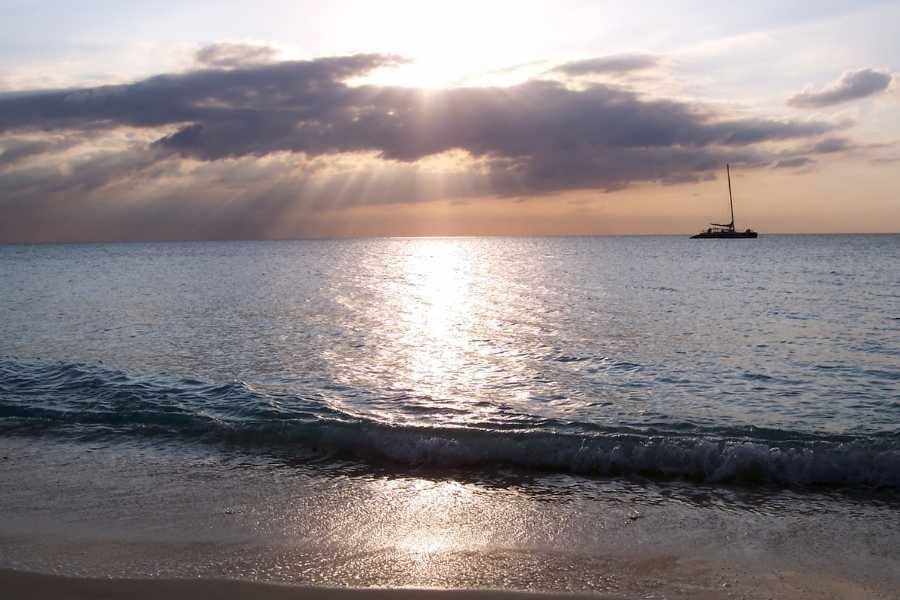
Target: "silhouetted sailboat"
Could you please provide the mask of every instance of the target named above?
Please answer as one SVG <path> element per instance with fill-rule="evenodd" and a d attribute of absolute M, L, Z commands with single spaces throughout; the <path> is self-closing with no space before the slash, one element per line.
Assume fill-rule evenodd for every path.
<path fill-rule="evenodd" d="M 730 167 L 726 163 L 726 170 L 728 182 L 729 196 L 731 211 L 731 221 L 727 224 L 719 224 L 711 223 L 711 227 L 695 235 L 691 236 L 691 239 L 708 239 L 757 238 L 758 233 L 748 228 L 744 231 L 735 231 L 732 190 L 730 178 Z"/>

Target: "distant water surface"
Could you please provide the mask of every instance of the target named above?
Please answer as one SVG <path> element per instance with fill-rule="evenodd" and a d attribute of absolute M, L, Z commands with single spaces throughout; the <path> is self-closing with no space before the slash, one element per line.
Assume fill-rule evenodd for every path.
<path fill-rule="evenodd" d="M 641 474 L 702 480 L 898 487 L 900 477 L 900 235 L 863 236 L 764 236 L 756 240 L 689 240 L 681 237 L 384 239 L 332 241 L 0 246 L 0 432 L 74 439 L 118 439 L 156 444 L 237 443 L 251 451 L 289 455 L 323 451 L 364 464 L 426 465 L 488 471 L 504 467 L 597 475 Z"/>

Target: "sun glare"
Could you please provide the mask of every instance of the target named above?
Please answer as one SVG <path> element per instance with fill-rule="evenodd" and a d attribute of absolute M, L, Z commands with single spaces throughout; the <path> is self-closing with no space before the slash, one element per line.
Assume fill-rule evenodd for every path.
<path fill-rule="evenodd" d="M 406 508 L 409 518 L 416 526 L 397 542 L 397 547 L 418 562 L 423 562 L 438 554 L 459 549 L 473 540 L 460 539 L 452 520 L 458 517 L 457 513 L 472 504 L 475 499 L 471 490 L 462 484 L 451 481 L 438 483 L 422 480 L 415 484 L 416 493 Z M 437 518 L 433 515 L 444 515 Z"/>
<path fill-rule="evenodd" d="M 428 243 L 417 242 L 411 248 L 412 252 L 406 257 L 406 276 L 411 285 L 412 294 L 407 294 L 404 313 L 405 331 L 408 337 L 405 346 L 411 350 L 407 362 L 409 379 L 418 389 L 434 398 L 453 397 L 443 374 L 460 369 L 470 342 L 466 332 L 471 313 L 468 309 L 470 280 L 466 247 L 453 240 L 435 240 Z"/>

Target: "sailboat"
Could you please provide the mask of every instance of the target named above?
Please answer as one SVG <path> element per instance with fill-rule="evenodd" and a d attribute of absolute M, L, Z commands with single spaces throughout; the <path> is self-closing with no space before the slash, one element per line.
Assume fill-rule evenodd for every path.
<path fill-rule="evenodd" d="M 727 224 L 719 224 L 711 223 L 710 227 L 691 237 L 691 239 L 721 239 L 744 238 L 758 238 L 758 233 L 749 228 L 743 231 L 736 231 L 734 224 L 734 219 L 732 189 L 730 177 L 730 167 L 726 162 L 726 171 L 728 182 L 729 196 L 731 211 L 731 221 Z"/>

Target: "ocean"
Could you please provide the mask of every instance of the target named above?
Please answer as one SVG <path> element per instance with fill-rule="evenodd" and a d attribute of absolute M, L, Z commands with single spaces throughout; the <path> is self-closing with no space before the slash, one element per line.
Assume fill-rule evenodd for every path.
<path fill-rule="evenodd" d="M 685 237 L 443 238 L 0 246 L 0 567 L 97 576 L 214 576 L 323 585 L 461 587 L 621 593 L 634 597 L 689 597 L 699 589 L 765 594 L 757 581 L 824 573 L 887 596 L 900 587 L 900 235 L 765 235 L 756 240 L 690 240 Z"/>

